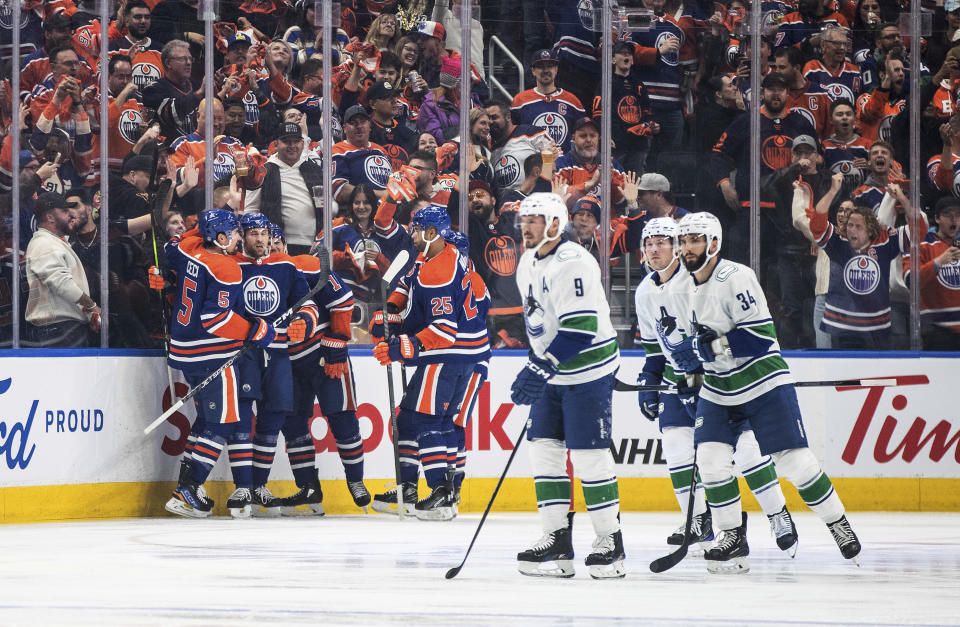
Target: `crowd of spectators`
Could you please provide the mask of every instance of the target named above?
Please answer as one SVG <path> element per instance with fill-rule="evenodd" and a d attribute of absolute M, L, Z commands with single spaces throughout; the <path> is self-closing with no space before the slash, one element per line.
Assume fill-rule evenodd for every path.
<path fill-rule="evenodd" d="M 495 347 L 525 347 L 522 302 L 513 278 L 522 247 L 514 222 L 517 204 L 533 191 L 555 191 L 565 197 L 572 218 L 564 236 L 585 246 L 629 291 L 643 275 L 641 231 L 650 218 L 710 210 L 724 223 L 724 256 L 748 264 L 751 238 L 750 166 L 760 162 L 760 275 L 784 348 L 906 348 L 909 337 L 909 282 L 919 276 L 924 349 L 960 349 L 960 132 L 960 0 L 922 4 L 933 17 L 933 33 L 920 40 L 922 64 L 910 67 L 911 38 L 899 28 L 907 5 L 893 0 L 776 0 L 762 2 L 761 83 L 751 86 L 750 41 L 746 26 L 750 4 L 742 0 L 622 0 L 619 4 L 651 11 L 650 29 L 616 31 L 610 45 L 602 45 L 594 3 L 575 0 L 474 1 L 470 76 L 461 76 L 459 0 L 341 0 L 336 6 L 339 26 L 324 34 L 313 1 L 257 0 L 221 3 L 213 42 L 205 42 L 195 0 L 120 0 L 104 36 L 95 9 L 82 0 L 23 1 L 19 94 L 12 94 L 10 62 L 0 66 L 0 188 L 10 191 L 13 160 L 19 164 L 20 197 L 4 206 L 3 237 L 11 239 L 12 209 L 19 209 L 20 252 L 4 246 L 3 281 L 19 266 L 24 346 L 96 346 L 102 286 L 109 290 L 110 347 L 162 346 L 161 297 L 148 289 L 147 271 L 164 239 L 190 228 L 204 207 L 207 176 L 214 182 L 213 206 L 260 212 L 283 229 L 290 254 L 309 253 L 324 236 L 332 239 L 334 267 L 353 289 L 360 307 L 358 330 L 381 297 L 380 277 L 403 242 L 401 231 L 418 205 L 443 205 L 471 239 L 470 257 L 491 291 L 490 330 Z M 490 81 L 480 57 L 493 34 L 523 60 L 526 84 Z M 922 171 L 910 172 L 909 87 L 911 71 L 920 72 Z M 761 108 L 760 155 L 750 153 L 750 90 L 758 89 Z M 324 207 L 321 139 L 332 136 L 332 206 Z M 108 121 L 100 120 L 99 58 L 102 45 L 108 46 Z M 331 66 L 332 120 L 322 120 L 323 65 Z M 601 181 L 601 145 L 612 145 L 611 181 Z M 611 104 L 601 97 L 602 63 L 612 65 Z M 102 177 L 108 177 L 108 223 L 99 218 Z M 602 186 L 610 184 L 610 223 L 604 224 L 600 201 Z M 629 304 L 613 311 L 626 336 L 632 323 Z M 9 326 L 12 291 L 0 289 L 0 311 Z M 213 91 L 204 79 L 204 55 L 214 55 Z M 409 198 L 390 193 L 390 180 L 409 181 Z M 467 225 L 460 225 L 459 190 L 468 189 Z M 206 137 L 206 98 L 212 98 L 213 138 Z M 603 137 L 600 121 L 605 107 L 611 108 L 610 137 Z M 106 237 L 108 277 L 101 277 L 100 242 Z M 921 207 L 909 206 L 909 187 L 920 187 Z M 9 50 L 11 23 L 5 20 L 0 41 Z M 462 113 L 469 114 L 469 137 L 459 137 Z M 322 234 L 324 211 L 331 211 L 333 232 Z M 462 80 L 470 83 L 470 103 L 460 102 Z M 919 240 L 920 261 L 911 259 L 911 237 Z M 205 164 L 206 142 L 213 139 L 214 162 Z M 20 125 L 21 144 L 12 145 L 11 125 Z M 461 159 L 465 159 L 470 181 L 459 181 Z M 107 141 L 108 163 L 100 163 L 102 141 Z"/>

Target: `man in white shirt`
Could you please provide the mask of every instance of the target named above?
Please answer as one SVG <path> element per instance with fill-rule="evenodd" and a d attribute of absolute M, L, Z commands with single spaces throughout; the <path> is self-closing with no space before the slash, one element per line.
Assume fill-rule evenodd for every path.
<path fill-rule="evenodd" d="M 88 329 L 96 333 L 100 330 L 100 309 L 91 298 L 84 270 L 79 258 L 65 238 L 72 232 L 72 217 L 62 196 L 54 191 L 40 194 L 33 208 L 38 227 L 28 245 L 26 253 L 26 269 L 29 291 L 26 313 L 30 336 L 24 338 L 24 345 L 43 347 L 83 347 L 89 345 Z"/>

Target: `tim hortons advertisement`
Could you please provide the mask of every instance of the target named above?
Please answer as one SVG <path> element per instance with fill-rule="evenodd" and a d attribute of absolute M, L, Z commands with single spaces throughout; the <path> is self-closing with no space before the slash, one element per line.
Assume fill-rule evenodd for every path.
<path fill-rule="evenodd" d="M 0 359 L 0 487 L 81 483 L 173 480 L 195 413 L 189 404 L 148 436 L 142 430 L 170 405 L 170 391 L 163 359 L 143 357 L 28 357 Z M 913 359 L 796 357 L 788 358 L 796 381 L 830 381 L 854 378 L 884 379 L 883 387 L 806 387 L 797 389 L 808 439 L 830 476 L 960 478 L 960 414 L 952 388 L 960 377 L 958 360 L 930 358 Z M 518 355 L 494 355 L 490 380 L 483 386 L 468 431 L 468 474 L 477 477 L 498 477 L 527 415 L 527 408 L 514 406 L 509 399 L 510 384 L 526 359 Z M 366 477 L 390 478 L 394 471 L 389 416 L 386 371 L 367 352 L 352 356 L 357 386 L 358 416 L 364 441 Z M 635 392 L 615 392 L 611 450 L 621 477 L 663 477 L 666 470 L 658 428 L 639 414 Z M 310 426 L 316 442 L 321 478 L 340 478 L 343 473 L 332 434 L 317 410 Z M 626 352 L 618 377 L 633 383 L 643 363 L 643 356 Z M 291 479 L 290 468 L 280 446 L 271 479 Z M 530 475 L 527 457 L 521 452 L 515 460 L 510 475 L 521 477 Z M 229 479 L 229 470 L 225 459 L 219 463 L 213 479 Z M 176 394 L 181 397 L 189 388 L 176 376 Z M 401 384 L 398 368 L 393 371 L 399 399 Z"/>

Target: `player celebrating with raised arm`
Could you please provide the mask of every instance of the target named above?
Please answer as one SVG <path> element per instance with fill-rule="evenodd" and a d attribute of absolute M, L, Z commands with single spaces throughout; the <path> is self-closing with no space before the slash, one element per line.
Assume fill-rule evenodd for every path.
<path fill-rule="evenodd" d="M 689 336 L 670 351 L 679 369 L 690 372 L 702 367 L 705 372 L 695 419 L 695 438 L 698 466 L 705 485 L 721 485 L 732 479 L 734 449 L 728 439 L 731 426 L 749 420 L 762 454 L 771 456 L 781 474 L 795 485 L 806 504 L 826 523 L 844 558 L 855 561 L 862 547 L 845 517 L 843 504 L 808 445 L 790 371 L 780 354 L 773 322 L 757 278 L 750 268 L 718 257 L 722 239 L 721 225 L 714 215 L 704 212 L 685 215 L 677 225 L 681 260 L 692 276 L 684 322 Z M 705 553 L 709 572 L 747 572 L 749 549 L 746 536 L 746 518 L 741 511 L 740 502 L 717 502 L 707 493 L 716 526 L 721 530 L 716 546 Z"/>
<path fill-rule="evenodd" d="M 560 237 L 569 217 L 564 199 L 553 193 L 533 193 L 521 202 L 518 213 L 525 251 L 516 270 L 521 297 L 525 298 L 524 317 L 531 348 L 528 361 L 512 385 L 511 398 L 517 405 L 530 405 L 527 434 L 539 513 L 544 534 L 531 548 L 517 554 L 520 573 L 533 576 L 572 577 L 574 554 L 568 516 L 572 486 L 566 472 L 567 448 L 582 485 L 584 498 L 597 538 L 585 562 L 593 578 L 620 578 L 625 577 L 623 544 L 619 521 L 619 493 L 610 448 L 613 386 L 619 363 L 619 349 L 602 286 L 599 265 L 584 248 Z"/>
<path fill-rule="evenodd" d="M 684 316 L 691 289 L 691 278 L 674 254 L 677 223 L 672 217 L 651 219 L 643 229 L 642 240 L 647 265 L 653 270 L 638 286 L 635 297 L 639 336 L 647 357 L 637 382 L 642 385 L 658 385 L 664 382 L 678 387 L 675 391 L 639 391 L 640 412 L 651 421 L 659 419 L 664 451 L 675 493 L 685 518 L 694 463 L 694 424 L 697 402 L 696 391 L 687 385 L 686 377 L 676 374 L 677 366 L 670 355 L 670 350 L 680 344 L 686 336 Z M 779 547 L 794 557 L 797 545 L 797 535 L 770 457 L 761 453 L 749 421 L 741 421 L 730 427 L 726 442 L 734 446 L 734 462 L 770 521 L 772 531 Z M 713 538 L 712 517 L 704 501 L 702 484 L 697 483 L 691 528 L 692 541 L 697 542 L 706 550 Z M 709 502 L 726 504 L 740 501 L 740 491 L 736 476 L 731 476 L 726 482 L 705 486 Z M 668 538 L 668 544 L 679 545 L 683 543 L 686 526 L 684 525 Z"/>
<path fill-rule="evenodd" d="M 408 494 L 415 494 L 418 469 L 416 451 L 409 448 L 411 442 L 419 442 L 419 457 L 431 495 L 416 503 L 414 514 L 421 520 L 450 520 L 455 514 L 454 488 L 457 439 L 453 426 L 456 409 L 473 374 L 475 364 L 489 348 L 487 330 L 471 332 L 465 322 L 478 315 L 465 257 L 443 239 L 443 233 L 450 228 L 449 216 L 445 208 L 428 204 L 414 215 L 411 225 L 411 238 L 420 253 L 413 268 L 400 282 L 387 301 L 401 314 L 400 333 L 377 343 L 373 354 L 382 365 L 399 362 L 416 367 L 404 394 L 397 419 L 401 457 L 401 486 L 404 503 L 410 502 Z M 374 496 L 373 510 L 382 512 L 391 494 Z M 383 337 L 382 324 L 379 332 L 373 331 L 375 336 Z"/>

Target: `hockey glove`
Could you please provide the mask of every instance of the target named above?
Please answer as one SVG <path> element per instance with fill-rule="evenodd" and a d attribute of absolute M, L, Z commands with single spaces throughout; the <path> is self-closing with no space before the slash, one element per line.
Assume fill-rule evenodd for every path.
<path fill-rule="evenodd" d="M 557 368 L 551 361 L 539 358 L 531 353 L 528 361 L 518 375 L 511 387 L 511 400 L 518 405 L 531 405 L 541 397 L 549 379 L 556 374 Z"/>
<path fill-rule="evenodd" d="M 692 336 L 685 339 L 680 343 L 672 354 L 674 360 L 683 372 L 691 372 L 697 369 L 703 363 L 713 362 L 716 358 L 710 344 L 719 337 L 714 331 L 709 330 L 696 336 Z"/>
<path fill-rule="evenodd" d="M 416 337 L 412 337 L 406 334 L 402 334 L 391 338 L 387 341 L 381 341 L 374 349 L 374 355 L 378 360 L 381 365 L 387 365 L 392 362 L 400 362 L 414 359 L 419 355 L 420 349 L 420 342 Z"/>
<path fill-rule="evenodd" d="M 403 166 L 399 171 L 395 172 L 388 177 L 387 186 L 388 198 L 398 204 L 410 201 L 417 197 L 416 183 L 419 176 L 419 171 L 408 166 Z"/>
<path fill-rule="evenodd" d="M 373 339 L 375 344 L 382 342 L 385 338 L 384 315 L 383 310 L 377 310 L 374 314 L 369 326 L 369 331 Z M 386 315 L 386 321 L 390 327 L 394 332 L 399 329 L 403 319 L 399 313 L 387 313 Z"/>
<path fill-rule="evenodd" d="M 688 384 L 685 377 L 681 377 L 678 384 L 677 394 L 678 398 L 691 419 L 695 420 L 696 418 L 698 399 L 698 388 Z"/>
<path fill-rule="evenodd" d="M 159 290 L 163 290 L 165 283 L 159 268 L 156 266 L 151 266 L 148 270 L 148 281 L 150 289 Z"/>
<path fill-rule="evenodd" d="M 348 357 L 347 344 L 348 338 L 342 335 L 334 333 L 324 334 L 321 340 L 321 349 L 324 362 L 324 371 L 329 378 L 340 379 L 348 370 Z"/>
<path fill-rule="evenodd" d="M 286 333 L 289 342 L 294 344 L 302 342 L 313 335 L 314 320 L 308 313 L 301 311 L 293 316 L 291 323 L 288 325 Z"/>
<path fill-rule="evenodd" d="M 638 399 L 641 413 L 650 421 L 656 420 L 660 412 L 661 404 L 659 391 L 648 391 L 640 390 L 638 393 Z M 638 377 L 637 382 L 638 385 L 658 385 L 662 383 L 662 377 L 652 372 L 641 372 Z"/>
<path fill-rule="evenodd" d="M 268 347 L 270 343 L 274 341 L 276 337 L 276 331 L 270 323 L 261 318 L 256 318 L 251 323 L 251 329 L 246 340 L 253 343 L 257 346 L 264 349 Z"/>

